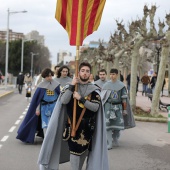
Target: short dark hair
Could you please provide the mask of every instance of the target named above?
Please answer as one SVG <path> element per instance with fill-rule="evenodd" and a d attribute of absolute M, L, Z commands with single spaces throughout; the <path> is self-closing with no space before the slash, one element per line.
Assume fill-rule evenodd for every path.
<path fill-rule="evenodd" d="M 107 71 L 104 69 L 102 69 L 98 71 L 98 75 L 100 72 L 105 72 L 107 76 Z"/>
<path fill-rule="evenodd" d="M 69 67 L 68 67 L 65 65 L 63 65 L 63 66 L 59 68 L 57 78 L 60 78 L 61 76 L 61 72 L 65 67 L 68 71 L 68 76 L 67 74 L 68 78 L 70 75 L 70 71 Z"/>
<path fill-rule="evenodd" d="M 60 67 L 61 66 L 57 65 L 54 67 L 55 71 L 58 66 L 60 69 Z"/>
<path fill-rule="evenodd" d="M 82 62 L 79 66 L 79 71 L 80 71 L 82 67 L 86 66 L 90 68 L 90 73 L 91 71 L 91 65 L 87 62 Z"/>
<path fill-rule="evenodd" d="M 45 78 L 49 76 L 50 73 L 53 77 L 54 76 L 54 72 L 49 68 L 45 68 L 42 72 L 41 75 L 44 79 Z"/>
<path fill-rule="evenodd" d="M 113 73 L 118 74 L 118 69 L 114 69 L 114 68 L 110 70 L 110 73 Z"/>

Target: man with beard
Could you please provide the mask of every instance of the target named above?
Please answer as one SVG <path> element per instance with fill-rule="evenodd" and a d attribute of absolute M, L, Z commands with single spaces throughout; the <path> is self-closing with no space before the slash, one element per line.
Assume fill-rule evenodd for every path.
<path fill-rule="evenodd" d="M 64 88 L 58 100 L 55 108 L 52 115 L 51 119 L 40 153 L 39 158 L 40 170 L 47 170 L 51 169 L 58 170 L 59 164 L 70 160 L 72 170 L 81 170 L 86 156 L 88 157 L 86 170 L 109 170 L 108 163 L 107 148 L 105 128 L 105 123 L 103 111 L 98 87 L 91 83 L 89 83 L 89 79 L 91 70 L 91 65 L 88 63 L 81 63 L 79 67 L 79 77 L 74 77 L 71 84 Z M 76 111 L 76 132 L 75 136 L 71 135 L 73 123 L 73 106 Z M 76 105 L 76 109 L 74 106 L 74 99 L 77 99 Z M 75 87 L 76 83 L 79 89 L 75 92 Z M 62 137 L 66 142 L 62 142 Z M 64 115 L 66 116 L 66 120 L 64 120 Z M 78 123 L 80 119 L 80 123 L 78 126 Z M 67 147 L 68 151 L 66 152 Z"/>
<path fill-rule="evenodd" d="M 62 90 L 62 89 L 66 84 L 71 83 L 72 79 L 68 76 L 70 76 L 70 69 L 65 65 L 63 65 L 63 66 L 59 68 L 57 78 L 54 78 L 54 81 L 55 79 L 58 83 L 59 81 L 60 86 L 60 90 Z"/>
<path fill-rule="evenodd" d="M 103 85 L 108 81 L 106 79 L 107 73 L 105 69 L 101 69 L 99 72 L 99 80 L 95 81 L 94 84 L 98 86 L 102 89 Z"/>

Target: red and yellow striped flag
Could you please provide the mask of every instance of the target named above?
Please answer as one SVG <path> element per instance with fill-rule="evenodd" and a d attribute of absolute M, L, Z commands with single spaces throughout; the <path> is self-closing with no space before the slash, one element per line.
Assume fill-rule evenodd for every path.
<path fill-rule="evenodd" d="M 105 3 L 106 0 L 57 0 L 57 4 L 56 13 L 55 17 L 57 20 L 63 27 L 67 32 L 69 36 L 70 41 L 70 45 L 72 45 L 81 46 L 83 42 L 84 39 L 98 29 L 100 22 L 103 10 Z"/>

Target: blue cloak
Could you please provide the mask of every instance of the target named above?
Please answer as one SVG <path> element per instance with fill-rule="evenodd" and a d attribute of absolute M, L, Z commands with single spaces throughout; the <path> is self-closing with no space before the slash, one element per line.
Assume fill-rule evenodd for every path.
<path fill-rule="evenodd" d="M 43 130 L 41 127 L 41 116 L 37 116 L 36 113 L 36 109 L 37 107 L 40 103 L 43 98 L 44 94 L 45 94 L 46 90 L 47 89 L 43 88 L 38 87 L 35 92 L 31 102 L 30 106 L 24 119 L 17 132 L 18 134 L 16 138 L 22 141 L 23 142 L 30 143 L 34 143 L 34 140 L 36 132 L 37 132 L 37 136 L 44 137 Z M 59 96 L 60 91 L 60 87 L 58 85 L 55 89 L 55 91 Z"/>

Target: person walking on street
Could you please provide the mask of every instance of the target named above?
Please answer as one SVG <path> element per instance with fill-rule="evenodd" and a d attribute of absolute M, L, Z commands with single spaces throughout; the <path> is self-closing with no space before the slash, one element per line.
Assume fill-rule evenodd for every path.
<path fill-rule="evenodd" d="M 164 79 L 162 87 L 162 95 L 161 95 L 163 98 L 163 93 L 164 87 L 166 83 L 165 79 Z"/>
<path fill-rule="evenodd" d="M 151 79 L 150 86 L 151 84 L 152 93 L 154 93 L 155 85 L 156 87 L 157 77 L 157 72 L 154 72 L 153 77 Z"/>
<path fill-rule="evenodd" d="M 99 79 L 93 83 L 102 89 L 103 85 L 108 81 L 106 79 L 107 75 L 107 71 L 105 69 L 101 69 L 99 72 Z"/>
<path fill-rule="evenodd" d="M 104 105 L 105 117 L 106 124 L 107 142 L 107 146 L 108 150 L 112 149 L 114 147 L 112 146 L 118 147 L 119 145 L 118 138 L 119 140 L 120 134 L 120 130 L 124 130 L 126 128 L 133 127 L 136 125 L 135 124 L 132 112 L 130 106 L 128 102 L 128 98 L 126 89 L 125 84 L 118 80 L 118 70 L 116 69 L 111 69 L 110 72 L 110 78 L 111 80 L 105 83 L 103 87 L 101 97 L 102 95 L 102 100 Z M 128 117 L 132 118 L 130 119 L 126 118 Z M 128 125 L 128 127 L 126 127 L 126 125 L 127 123 Z M 127 121 L 128 119 L 128 123 L 126 122 L 124 122 Z"/>
<path fill-rule="evenodd" d="M 127 82 L 127 86 L 128 94 L 130 94 L 130 87 L 131 75 L 131 71 L 129 71 L 129 75 L 128 73 L 126 80 Z"/>
<path fill-rule="evenodd" d="M 150 79 L 147 72 L 146 72 L 142 78 L 141 77 L 141 81 L 143 85 L 142 97 L 145 92 L 145 97 L 147 92 L 148 86 L 150 83 Z"/>
<path fill-rule="evenodd" d="M 30 101 L 31 97 L 31 90 L 32 92 L 31 84 L 28 84 L 28 86 L 26 90 L 26 96 L 28 103 Z"/>
<path fill-rule="evenodd" d="M 30 84 L 32 85 L 32 78 L 30 74 L 28 73 L 27 73 L 24 78 L 25 88 L 26 89 L 29 83 Z"/>
<path fill-rule="evenodd" d="M 19 93 L 20 94 L 22 94 L 22 90 L 24 83 L 24 76 L 22 72 L 21 71 L 17 77 L 17 85 Z"/>
<path fill-rule="evenodd" d="M 54 71 L 55 75 L 54 78 L 57 78 L 58 74 L 58 71 L 60 67 L 61 66 L 57 65 L 54 67 Z"/>
<path fill-rule="evenodd" d="M 51 169 L 58 170 L 60 161 L 62 163 L 67 161 L 70 159 L 71 166 L 71 170 L 81 170 L 85 159 L 87 155 L 87 165 L 86 170 L 109 170 L 106 139 L 105 126 L 104 116 L 101 102 L 100 93 L 100 89 L 95 84 L 89 83 L 89 79 L 91 70 L 91 64 L 82 62 L 79 67 L 79 77 L 74 77 L 70 85 L 66 86 L 61 93 L 60 97 L 57 102 L 56 106 L 53 112 L 52 116 L 40 153 L 39 158 L 40 170 L 47 170 Z M 73 115 L 74 99 L 77 99 L 76 106 L 76 125 L 76 132 L 75 136 L 71 135 L 73 122 Z M 69 119 L 66 119 L 65 127 L 63 130 L 64 119 L 65 115 Z M 75 87 L 76 83 L 78 86 L 78 91 L 75 91 Z M 62 138 L 68 143 L 63 144 Z M 68 148 L 66 153 L 66 148 Z M 66 160 L 66 155 L 68 156 Z"/>
<path fill-rule="evenodd" d="M 71 82 L 73 80 L 69 77 L 70 75 L 70 69 L 65 65 L 63 65 L 63 66 L 59 68 L 57 78 L 54 78 L 55 81 L 56 79 L 57 83 L 58 81 L 60 85 L 60 89 L 61 91 L 63 87 L 67 84 Z"/>
<path fill-rule="evenodd" d="M 123 82 L 124 80 L 124 78 L 122 74 L 121 75 L 121 70 L 120 72 L 120 81 Z"/>
<path fill-rule="evenodd" d="M 35 134 L 37 133 L 37 136 L 39 136 L 43 138 L 48 126 L 48 124 L 50 121 L 51 115 L 53 111 L 56 102 L 60 93 L 60 87 L 59 83 L 52 79 L 52 76 L 54 76 L 54 72 L 47 68 L 42 71 L 41 75 L 44 79 L 43 80 L 38 86 L 31 101 L 29 108 L 25 117 L 17 132 L 18 134 L 16 138 L 26 143 L 34 143 Z"/>

